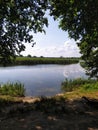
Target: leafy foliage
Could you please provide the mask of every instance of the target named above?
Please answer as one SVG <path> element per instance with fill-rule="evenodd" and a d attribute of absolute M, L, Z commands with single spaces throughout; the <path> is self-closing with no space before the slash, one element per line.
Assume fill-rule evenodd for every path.
<path fill-rule="evenodd" d="M 3 65 L 4 64 L 11 62 L 13 58 L 14 59 L 16 54 L 21 52 L 25 50 L 25 46 L 24 46 L 23 42 L 27 42 L 30 43 L 35 44 L 33 40 L 33 36 L 29 33 L 32 31 L 36 33 L 37 32 L 43 32 L 44 30 L 44 25 L 48 26 L 48 22 L 46 16 L 45 18 L 45 13 L 47 6 L 47 0 L 10 0 L 6 1 L 4 0 L 0 0 L 0 61 Z"/>
<path fill-rule="evenodd" d="M 25 46 L 24 46 L 23 42 L 32 43 L 34 45 L 33 37 L 30 32 L 32 31 L 36 33 L 37 32 L 44 32 L 44 25 L 48 26 L 48 22 L 46 16 L 45 18 L 45 14 L 46 10 L 50 10 L 50 15 L 54 16 L 54 19 L 56 19 L 60 21 L 60 23 L 59 27 L 63 29 L 64 31 L 68 31 L 69 35 L 69 37 L 75 39 L 76 41 L 79 40 L 78 45 L 79 46 L 81 51 L 82 57 L 87 67 L 87 74 L 89 74 L 91 78 L 92 77 L 97 77 L 98 79 L 98 0 L 88 0 L 90 1 L 84 0 L 81 1 L 77 0 L 47 0 L 11 0 L 7 1 L 3 0 L 0 0 L 0 61 L 2 64 L 6 64 L 14 59 L 16 54 L 21 52 L 21 51 L 25 50 Z"/>
<path fill-rule="evenodd" d="M 50 11 L 50 15 L 53 15 L 54 17 L 54 19 L 58 19 L 60 21 L 60 25 L 59 25 L 64 31 L 68 31 L 69 35 L 69 37 L 75 39 L 76 41 L 79 40 L 78 44 L 80 48 L 82 56 L 82 58 L 84 61 L 87 67 L 87 73 L 91 76 L 89 77 L 94 77 L 94 76 L 98 78 L 98 0 L 88 0 L 90 1 L 84 0 L 81 1 L 77 0 L 60 0 L 62 1 L 56 0 L 53 1 L 51 0 L 50 4 L 52 5 Z"/>

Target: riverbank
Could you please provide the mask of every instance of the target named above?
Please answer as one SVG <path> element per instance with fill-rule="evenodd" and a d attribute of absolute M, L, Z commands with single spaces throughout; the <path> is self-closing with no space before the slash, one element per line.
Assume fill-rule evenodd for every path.
<path fill-rule="evenodd" d="M 98 130 L 98 81 L 81 79 L 76 79 L 78 80 L 68 80 L 70 81 L 65 80 L 63 84 L 65 86 L 67 82 L 67 86 L 71 86 L 70 92 L 66 92 L 50 97 L 14 97 L 6 95 L 1 95 L 0 98 L 0 130 L 27 130 L 77 130 Z M 79 85 L 78 86 L 78 87 L 75 86 Z"/>
<path fill-rule="evenodd" d="M 94 92 L 90 93 L 80 94 L 77 92 L 68 92 L 63 94 L 59 94 L 53 97 L 47 97 L 49 98 L 43 97 L 39 97 L 41 98 L 35 97 L 21 97 L 19 98 L 6 96 L 0 97 L 0 101 L 3 100 L 0 103 L 0 130 L 26 130 L 73 130 L 97 130 L 98 128 L 98 90 L 94 95 Z M 5 98 L 6 100 L 4 104 L 4 102 Z"/>
<path fill-rule="evenodd" d="M 78 63 L 80 58 L 66 58 L 62 57 L 58 58 L 52 57 L 17 57 L 15 61 L 14 63 L 13 61 L 13 65 L 28 65 L 43 64 L 62 64 L 66 65 L 71 64 Z"/>
<path fill-rule="evenodd" d="M 21 65 L 33 65 L 48 64 L 54 64 L 67 65 L 72 64 L 79 63 L 80 58 L 76 57 L 71 57 L 67 58 L 63 57 L 35 57 L 21 56 L 17 56 L 17 57 L 10 62 L 11 63 L 6 63 L 6 65 L 4 64 L 0 64 L 0 66 L 14 66 L 18 65 L 16 66 Z"/>
<path fill-rule="evenodd" d="M 24 86 L 26 90 L 25 96 L 29 95 L 32 96 L 42 95 L 47 96 L 52 96 L 56 94 L 61 92 L 61 84 L 67 76 L 68 80 L 70 78 L 76 78 L 80 76 L 81 77 L 85 77 L 85 73 L 83 69 L 79 64 L 63 65 L 40 65 L 22 66 L 3 67 L 0 68 L 0 76 L 1 74 L 0 83 L 3 84 L 3 83 L 5 84 L 9 83 L 13 84 L 14 83 L 18 83 L 24 85 Z"/>

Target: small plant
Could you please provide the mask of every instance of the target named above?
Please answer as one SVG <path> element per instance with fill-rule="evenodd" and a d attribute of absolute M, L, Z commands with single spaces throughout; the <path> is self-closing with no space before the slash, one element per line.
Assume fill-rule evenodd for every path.
<path fill-rule="evenodd" d="M 98 92 L 98 82 L 96 82 L 92 84 L 88 83 L 90 84 L 85 84 L 79 89 L 82 91 L 96 91 L 97 90 Z"/>
<path fill-rule="evenodd" d="M 25 92 L 25 89 L 23 84 L 19 83 L 6 83 L 8 84 L 4 84 L 0 86 L 0 94 L 3 95 L 8 95 L 13 96 L 20 97 L 24 96 Z"/>
<path fill-rule="evenodd" d="M 65 80 L 62 84 L 62 90 L 68 92 L 68 91 L 72 91 L 83 86 L 86 86 L 87 84 L 91 85 L 96 83 L 97 81 L 94 79 L 86 79 L 79 78 L 72 80 L 73 79 L 67 80 L 69 79 L 65 79 Z M 86 88 L 85 87 L 85 89 L 86 89 Z"/>

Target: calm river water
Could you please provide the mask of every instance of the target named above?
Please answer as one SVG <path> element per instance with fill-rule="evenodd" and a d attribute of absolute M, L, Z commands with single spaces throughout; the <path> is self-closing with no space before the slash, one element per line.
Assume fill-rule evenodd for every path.
<path fill-rule="evenodd" d="M 75 78 L 84 77 L 85 79 L 85 72 L 83 68 L 78 64 L 73 64 L 69 65 L 42 65 L 24 66 L 20 66 L 4 67 L 0 67 L 0 83 L 15 82 L 19 82 L 23 83 L 26 89 L 26 96 L 52 96 L 56 94 L 61 92 L 61 86 L 62 80 L 63 82 L 65 78 L 71 79 Z"/>

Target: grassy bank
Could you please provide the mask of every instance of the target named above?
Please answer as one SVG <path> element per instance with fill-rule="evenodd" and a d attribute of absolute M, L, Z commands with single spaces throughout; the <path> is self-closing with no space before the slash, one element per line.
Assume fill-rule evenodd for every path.
<path fill-rule="evenodd" d="M 20 84 L 17 85 L 15 84 L 10 83 L 9 85 L 7 84 L 2 87 L 0 87 L 0 101 L 1 107 L 8 105 L 9 106 L 13 104 L 14 103 L 24 103 L 24 105 L 26 105 L 25 103 L 31 103 L 33 106 L 32 102 L 36 106 L 32 107 L 37 110 L 41 110 L 45 112 L 46 111 L 53 111 L 58 108 L 59 109 L 63 104 L 65 107 L 65 101 L 72 101 L 80 99 L 85 96 L 86 97 L 89 99 L 94 99 L 98 100 L 98 81 L 96 80 L 82 79 L 78 78 L 80 79 L 70 80 L 65 80 L 62 84 L 63 89 L 64 93 L 56 95 L 52 97 L 23 97 L 24 95 L 24 87 Z M 54 110 L 54 106 L 56 106 L 56 107 Z M 61 108 L 60 111 L 61 113 Z M 24 107 L 23 108 L 24 110 Z"/>
<path fill-rule="evenodd" d="M 70 100 L 62 95 L 63 96 L 59 96 L 48 98 L 42 97 L 44 98 L 40 98 L 40 100 L 36 100 L 30 103 L 21 101 L 4 100 L 4 98 L 0 99 L 0 130 L 25 130 L 23 129 L 32 130 L 30 129 L 37 130 L 65 130 L 63 129 L 70 130 L 74 130 L 72 129 L 79 130 L 97 130 L 98 126 L 98 100 L 87 98 L 88 102 L 82 98 L 73 100 Z M 70 96 L 72 95 L 74 94 L 70 94 Z"/>
<path fill-rule="evenodd" d="M 69 80 L 65 79 L 65 80 L 62 84 L 62 90 L 65 92 L 64 97 L 68 98 L 68 99 L 72 98 L 70 99 L 81 98 L 83 96 L 89 97 L 90 98 L 94 98 L 98 99 L 98 80 L 92 79 L 85 79 L 77 78 L 79 79 Z"/>
<path fill-rule="evenodd" d="M 86 96 L 88 94 L 93 93 L 98 94 L 98 80 L 92 79 L 86 79 L 78 78 L 73 80 L 71 79 L 69 80 L 67 79 L 66 78 L 64 82 L 62 82 L 61 89 L 62 89 L 64 93 L 60 95 L 63 95 L 65 98 L 67 94 L 68 95 L 72 96 L 73 93 L 73 95 L 75 94 L 80 95 L 82 94 Z M 19 83 L 5 83 L 7 84 L 0 85 L 0 96 L 4 95 L 8 96 L 17 97 L 24 97 L 25 93 L 25 89 L 23 84 Z"/>
<path fill-rule="evenodd" d="M 78 63 L 79 62 L 79 58 L 62 58 L 64 57 L 58 58 L 52 58 L 38 57 L 17 57 L 15 63 L 13 64 L 18 65 L 29 65 L 42 64 L 69 64 Z"/>
<path fill-rule="evenodd" d="M 98 81 L 94 80 L 78 79 L 74 79 L 76 80 L 69 80 L 64 81 L 63 85 L 66 87 L 62 89 L 66 92 L 52 97 L 35 97 L 37 98 L 29 97 L 14 97 L 11 95 L 0 95 L 0 101 L 1 109 L 0 107 L 1 114 L 3 109 L 10 106 L 10 108 L 8 114 L 13 114 L 18 113 L 20 116 L 21 112 L 22 114 L 26 112 L 32 111 L 33 113 L 33 110 L 38 112 L 39 111 L 44 113 L 59 114 L 61 114 L 60 115 L 65 113 L 70 114 L 70 113 L 75 114 L 79 112 L 80 112 L 80 114 L 86 111 L 86 107 L 88 110 L 94 107 L 95 109 L 95 105 L 93 107 L 92 103 L 95 104 L 96 104 L 97 102 L 97 109 L 98 105 Z M 88 99 L 91 104 L 88 104 L 86 100 L 83 99 L 84 96 Z M 69 86 L 73 86 L 71 87 L 73 88 L 68 90 L 68 88 Z M 6 113 L 4 112 L 3 112 L 4 114 Z M 75 108 L 76 105 L 76 110 Z M 11 88 L 10 90 L 12 90 Z M 67 91 L 66 89 L 67 88 Z"/>
<path fill-rule="evenodd" d="M 59 96 L 61 97 L 70 99 L 71 98 L 75 99 L 76 98 L 81 98 L 83 96 L 87 96 L 93 98 L 97 98 L 98 100 L 98 81 L 93 79 L 85 79 L 80 78 L 72 80 L 65 79 L 64 83 L 63 81 L 62 83 L 61 90 L 62 88 L 63 92 L 62 94 L 59 94 L 53 97 L 59 98 Z M 4 97 L 5 100 L 7 96 L 7 99 L 13 99 L 15 100 L 14 96 L 15 97 L 17 98 L 15 99 L 19 99 L 16 97 L 24 97 L 25 93 L 24 85 L 20 83 L 6 83 L 8 84 L 1 85 L 0 88 L 0 97 Z"/>

